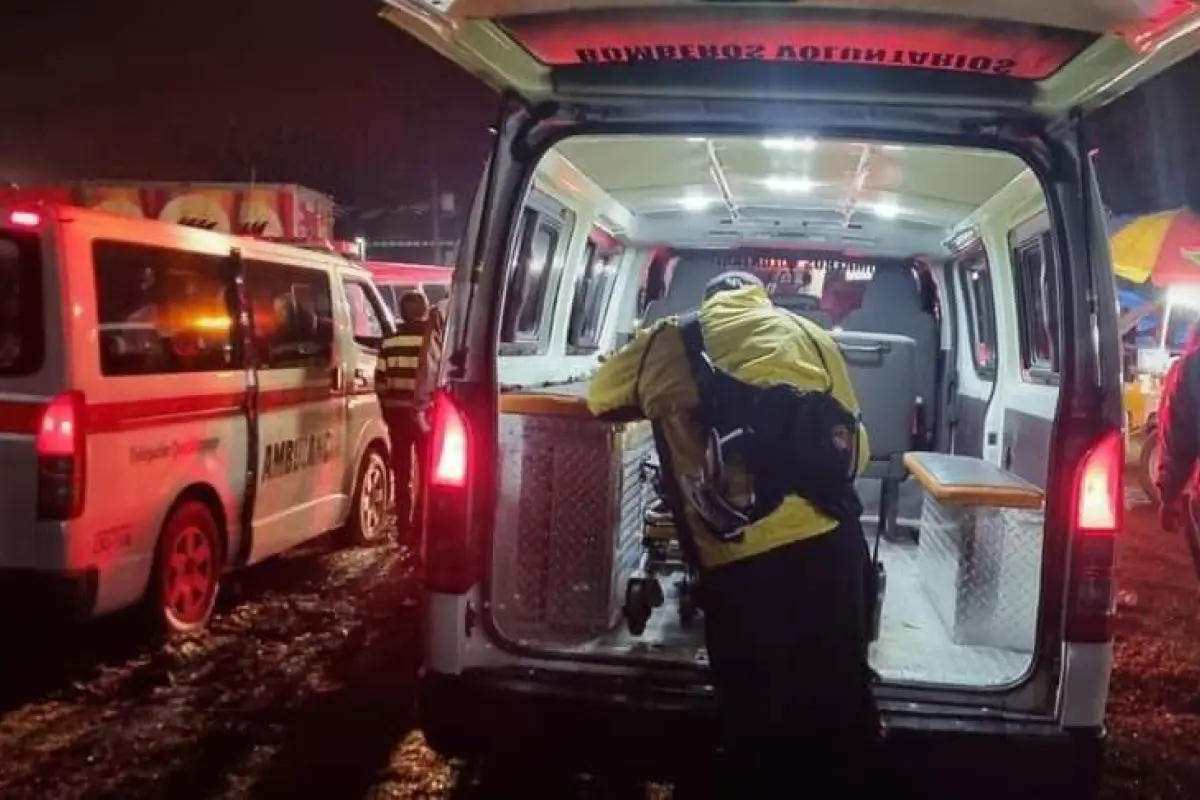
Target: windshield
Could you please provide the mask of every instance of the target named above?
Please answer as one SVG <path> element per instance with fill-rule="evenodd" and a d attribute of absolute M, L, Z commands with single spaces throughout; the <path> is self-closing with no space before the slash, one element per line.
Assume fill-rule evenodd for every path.
<path fill-rule="evenodd" d="M 42 365 L 44 347 L 40 241 L 36 235 L 2 232 L 0 236 L 0 376 L 22 376 L 36 373 Z"/>

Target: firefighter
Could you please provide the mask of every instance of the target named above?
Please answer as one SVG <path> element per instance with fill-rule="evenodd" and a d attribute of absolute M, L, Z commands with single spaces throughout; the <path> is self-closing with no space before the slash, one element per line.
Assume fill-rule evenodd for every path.
<path fill-rule="evenodd" d="M 603 361 L 589 389 L 588 404 L 594 415 L 610 419 L 646 418 L 654 422 L 664 477 L 676 486 L 672 505 L 682 546 L 689 539 L 699 567 L 699 603 L 704 615 L 706 642 L 717 694 L 726 769 L 724 797 L 855 797 L 861 794 L 882 730 L 871 687 L 872 675 L 867 659 L 869 613 L 865 607 L 873 568 L 859 519 L 862 508 L 850 480 L 846 506 L 834 518 L 797 494 L 785 494 L 775 509 L 743 529 L 740 541 L 722 536 L 693 494 L 678 493 L 678 487 L 706 468 L 706 431 L 696 420 L 702 403 L 679 318 L 660 321 Z M 784 383 L 805 390 L 829 391 L 848 413 L 857 414 L 858 405 L 843 357 L 830 336 L 816 326 L 774 308 L 760 280 L 747 273 L 726 273 L 709 283 L 699 314 L 708 359 L 727 375 L 756 386 Z M 727 484 L 744 486 L 749 477 L 734 463 L 724 472 Z M 860 470 L 870 456 L 861 428 L 853 460 Z"/>
<path fill-rule="evenodd" d="M 1156 482 L 1160 497 L 1160 519 L 1163 530 L 1171 534 L 1177 530 L 1182 516 L 1191 504 L 1184 497 L 1196 501 L 1196 492 L 1193 483 L 1197 460 L 1200 455 L 1200 426 L 1196 423 L 1200 407 L 1200 321 L 1190 328 L 1184 353 L 1172 363 L 1164 377 L 1158 416 L 1158 426 L 1160 461 Z"/>
<path fill-rule="evenodd" d="M 401 320 L 396 333 L 384 340 L 377 367 L 376 386 L 390 438 L 398 523 L 401 533 L 407 533 L 411 527 L 414 467 L 422 437 L 416 404 L 416 391 L 420 357 L 428 321 L 429 305 L 424 293 L 415 290 L 404 293 L 400 303 Z"/>

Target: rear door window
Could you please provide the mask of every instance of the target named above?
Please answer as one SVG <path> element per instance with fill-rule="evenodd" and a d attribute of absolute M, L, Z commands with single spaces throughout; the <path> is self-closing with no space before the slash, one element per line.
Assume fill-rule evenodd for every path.
<path fill-rule="evenodd" d="M 449 288 L 446 284 L 440 283 L 424 283 L 422 289 L 428 300 L 431 306 L 434 305 L 447 297 L 449 293 Z"/>
<path fill-rule="evenodd" d="M 1044 380 L 1056 378 L 1059 369 L 1057 307 L 1057 287 L 1051 262 L 1052 252 L 1049 233 L 1044 233 L 1019 243 L 1013 249 L 1013 259 L 1020 349 L 1023 371 L 1027 379 Z"/>
<path fill-rule="evenodd" d="M 31 375 L 39 371 L 44 363 L 45 339 L 41 245 L 39 237 L 35 234 L 12 232 L 0 232 L 0 376 L 17 377 Z"/>
<path fill-rule="evenodd" d="M 93 262 L 96 288 L 101 372 L 109 376 L 124 376 L 219 371 L 236 367 L 232 336 L 232 326 L 223 277 L 225 262 L 223 258 L 168 248 L 99 239 L 93 243 Z"/>

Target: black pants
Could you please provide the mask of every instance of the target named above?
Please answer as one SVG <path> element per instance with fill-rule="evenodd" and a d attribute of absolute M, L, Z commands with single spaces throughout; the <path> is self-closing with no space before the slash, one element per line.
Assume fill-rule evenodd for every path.
<path fill-rule="evenodd" d="M 413 415 L 406 413 L 390 414 L 386 420 L 388 427 L 391 451 L 392 468 L 395 482 L 395 497 L 398 529 L 401 534 L 411 531 L 413 514 L 413 493 L 418 488 L 413 485 L 414 477 L 418 477 L 416 466 L 420 458 L 422 438 L 422 432 Z"/>
<path fill-rule="evenodd" d="M 733 798 L 851 798 L 865 796 L 874 767 L 880 726 L 867 659 L 867 613 L 864 605 L 870 560 L 860 524 L 854 520 L 827 534 L 706 572 L 702 579 L 708 650 L 718 693 L 727 776 L 723 796 Z"/>

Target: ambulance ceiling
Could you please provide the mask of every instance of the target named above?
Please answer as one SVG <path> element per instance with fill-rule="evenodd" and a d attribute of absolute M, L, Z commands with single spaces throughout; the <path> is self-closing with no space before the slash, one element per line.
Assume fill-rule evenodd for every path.
<path fill-rule="evenodd" d="M 947 232 L 1010 182 L 1025 168 L 1014 156 L 987 151 L 793 139 L 671 138 L 663 137 L 577 138 L 561 142 L 557 151 L 636 216 L 630 233 L 635 240 L 694 247 L 723 247 L 753 243 L 797 246 L 881 255 L 933 254 L 942 252 Z"/>

